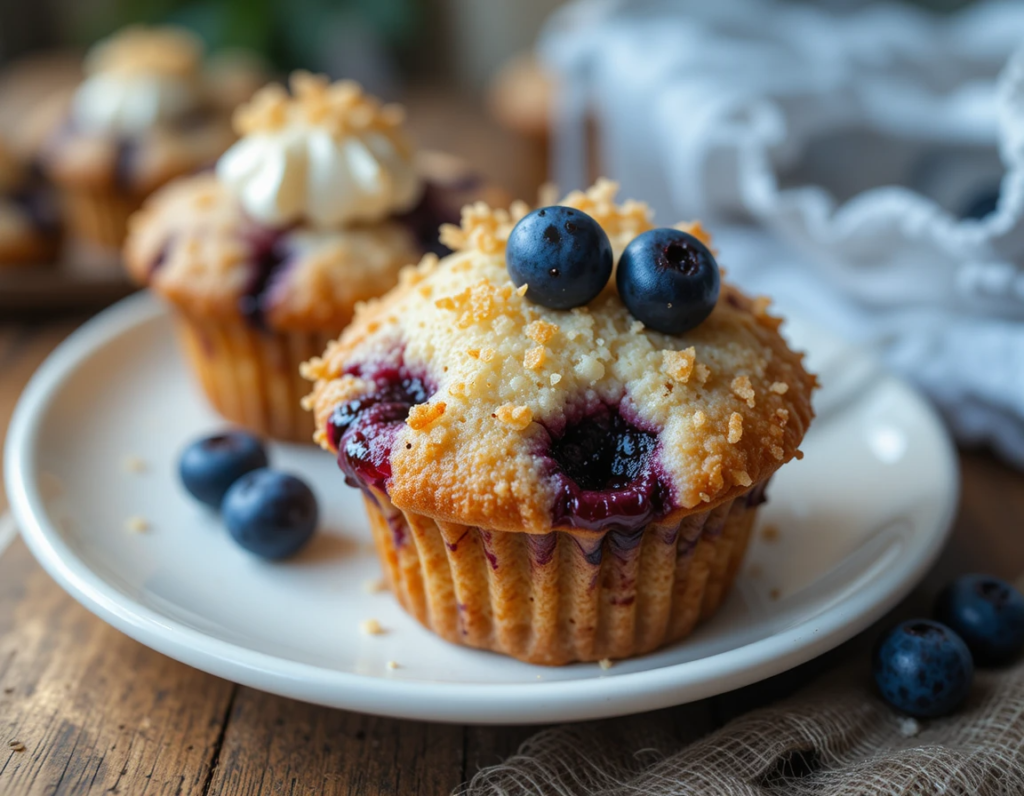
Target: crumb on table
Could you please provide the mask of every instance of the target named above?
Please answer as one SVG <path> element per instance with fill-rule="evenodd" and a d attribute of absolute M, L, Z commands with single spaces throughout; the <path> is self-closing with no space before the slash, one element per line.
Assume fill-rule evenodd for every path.
<path fill-rule="evenodd" d="M 903 716 L 905 717 L 899 717 L 899 731 L 902 736 L 907 738 L 917 736 L 919 733 L 921 728 L 919 723 L 915 718 Z"/>
<path fill-rule="evenodd" d="M 769 592 L 769 596 L 771 600 L 776 601 L 780 599 L 781 595 L 781 590 L 778 588 L 774 588 Z"/>
<path fill-rule="evenodd" d="M 17 740 L 13 740 L 8 743 L 10 749 L 11 749 L 15 752 L 24 752 L 26 748 L 24 744 Z"/>
<path fill-rule="evenodd" d="M 768 543 L 773 543 L 779 540 L 780 532 L 778 526 L 770 524 L 763 527 L 761 532 L 761 536 L 764 541 Z"/>

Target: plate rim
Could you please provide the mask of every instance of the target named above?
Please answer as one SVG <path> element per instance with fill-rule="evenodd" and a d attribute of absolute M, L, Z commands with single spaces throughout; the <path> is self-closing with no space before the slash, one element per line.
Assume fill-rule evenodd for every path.
<path fill-rule="evenodd" d="M 781 632 L 707 657 L 638 671 L 572 680 L 519 683 L 448 683 L 391 679 L 345 672 L 281 658 L 213 637 L 180 623 L 140 603 L 111 586 L 66 544 L 60 531 L 50 523 L 32 474 L 37 472 L 35 444 L 41 422 L 64 382 L 91 356 L 135 326 L 153 321 L 169 310 L 145 293 L 128 297 L 93 317 L 57 346 L 31 378 L 15 407 L 4 448 L 5 482 L 10 507 L 28 547 L 45 571 L 74 599 L 105 622 L 153 650 L 211 674 L 264 691 L 317 704 L 403 719 L 486 724 L 545 723 L 586 720 L 642 712 L 706 698 L 770 677 L 823 654 L 872 624 L 909 593 L 938 557 L 950 533 L 960 493 L 959 465 L 952 440 L 932 406 L 901 378 L 887 373 L 926 418 L 943 452 L 942 470 L 947 498 L 934 531 L 906 554 L 917 553 L 901 567 L 892 567 L 865 588 L 807 620 Z"/>

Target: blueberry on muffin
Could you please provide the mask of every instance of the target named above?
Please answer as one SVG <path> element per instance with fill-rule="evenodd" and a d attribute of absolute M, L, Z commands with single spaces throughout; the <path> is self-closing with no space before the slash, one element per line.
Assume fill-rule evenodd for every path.
<path fill-rule="evenodd" d="M 400 269 L 438 246 L 438 228 L 443 221 L 457 217 L 457 203 L 474 184 L 442 159 L 443 175 L 436 176 L 418 163 L 398 106 L 382 104 L 351 82 L 329 83 L 325 78 L 298 71 L 291 79 L 292 94 L 276 84 L 264 88 L 236 112 L 235 123 L 241 138 L 219 160 L 214 172 L 178 180 L 157 193 L 132 220 L 124 258 L 133 277 L 173 305 L 185 350 L 211 402 L 227 419 L 277 439 L 310 442 L 313 430 L 311 417 L 299 407 L 307 388 L 299 375 L 299 364 L 317 354 L 348 325 L 357 304 L 385 293 L 396 283 Z"/>
<path fill-rule="evenodd" d="M 510 277 L 519 244 L 509 237 L 529 208 L 514 204 L 509 213 L 480 204 L 464 209 L 461 227 L 445 227 L 442 238 L 456 253 L 403 271 L 398 288 L 361 308 L 349 328 L 303 371 L 316 384 L 305 404 L 315 413 L 318 442 L 335 455 L 349 483 L 361 488 L 390 587 L 406 610 L 449 642 L 497 651 L 534 663 L 553 664 L 635 656 L 682 638 L 718 607 L 735 577 L 771 474 L 795 456 L 812 416 L 810 398 L 815 382 L 777 331 L 781 321 L 766 312 L 767 299 L 751 299 L 719 279 L 707 236 L 698 224 L 664 230 L 664 247 L 647 246 L 661 268 L 679 271 L 663 279 L 715 280 L 705 318 L 673 334 L 656 331 L 629 310 L 611 277 L 591 300 L 563 310 L 555 276 L 566 241 L 592 222 L 608 240 L 615 262 L 632 241 L 654 229 L 648 208 L 639 202 L 614 203 L 615 185 L 603 180 L 588 191 L 570 194 L 533 232 L 551 240 L 531 256 L 555 283 L 542 286 Z M 577 240 L 593 257 L 603 258 L 603 246 L 588 233 Z M 687 297 L 678 284 L 660 298 L 666 305 Z"/>
<path fill-rule="evenodd" d="M 149 194 L 175 177 L 209 167 L 234 139 L 228 116 L 208 98 L 202 75 L 202 45 L 192 33 L 178 27 L 129 27 L 94 46 L 85 57 L 85 78 L 75 91 L 63 119 L 51 132 L 39 154 L 41 167 L 60 190 L 69 230 L 77 236 L 108 247 L 119 247 L 124 239 L 127 219 Z"/>

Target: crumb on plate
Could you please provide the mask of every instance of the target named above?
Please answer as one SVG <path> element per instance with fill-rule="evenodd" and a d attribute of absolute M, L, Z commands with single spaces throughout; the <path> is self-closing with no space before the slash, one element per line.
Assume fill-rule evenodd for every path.
<path fill-rule="evenodd" d="M 363 633 L 369 635 L 381 635 L 386 632 L 377 619 L 371 618 L 360 623 L 360 628 Z"/>
<path fill-rule="evenodd" d="M 146 519 L 140 516 L 130 516 L 125 521 L 125 529 L 134 533 L 145 533 L 150 527 L 150 525 Z"/>
<path fill-rule="evenodd" d="M 609 658 L 604 658 L 599 661 L 599 667 L 603 670 L 607 670 L 612 667 L 613 663 Z"/>
<path fill-rule="evenodd" d="M 365 592 L 371 594 L 381 593 L 387 589 L 386 581 L 381 577 L 365 580 L 363 586 Z"/>
<path fill-rule="evenodd" d="M 146 461 L 140 457 L 133 455 L 129 455 L 124 458 L 123 465 L 126 472 L 138 474 L 145 472 L 148 468 Z"/>

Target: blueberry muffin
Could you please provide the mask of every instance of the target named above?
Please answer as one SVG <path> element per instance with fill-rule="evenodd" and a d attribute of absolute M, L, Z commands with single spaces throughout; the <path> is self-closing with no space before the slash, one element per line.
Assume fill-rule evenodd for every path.
<path fill-rule="evenodd" d="M 234 140 L 229 117 L 208 98 L 202 75 L 202 46 L 188 31 L 172 27 L 130 27 L 97 44 L 88 54 L 84 63 L 85 77 L 72 96 L 60 123 L 53 128 L 40 152 L 40 164 L 49 178 L 59 187 L 69 230 L 77 236 L 108 247 L 119 247 L 123 242 L 128 218 L 149 194 L 175 177 L 209 167 Z"/>
<path fill-rule="evenodd" d="M 636 656 L 682 638 L 719 606 L 737 572 L 771 474 L 794 457 L 812 417 L 810 398 L 815 382 L 777 331 L 781 321 L 766 312 L 767 299 L 751 299 L 720 280 L 718 267 L 700 225 L 655 229 L 645 204 L 614 204 L 615 185 L 604 181 L 555 205 L 532 212 L 517 204 L 508 212 L 478 204 L 464 209 L 461 227 L 445 227 L 441 239 L 456 252 L 442 260 L 429 256 L 402 273 L 398 288 L 360 308 L 348 329 L 303 371 L 315 384 L 305 403 L 315 414 L 318 443 L 335 455 L 349 483 L 361 488 L 389 585 L 407 611 L 446 640 L 548 665 Z"/>
<path fill-rule="evenodd" d="M 299 405 L 308 387 L 299 375 L 299 365 L 318 353 L 348 325 L 357 304 L 382 294 L 395 285 L 400 269 L 438 246 L 439 224 L 458 217 L 458 208 L 475 190 L 476 182 L 444 160 L 418 164 L 398 106 L 383 105 L 350 82 L 329 83 L 325 78 L 297 72 L 292 78 L 293 95 L 275 84 L 262 90 L 235 114 L 240 140 L 219 159 L 215 172 L 178 180 L 157 193 L 132 220 L 124 256 L 131 275 L 174 306 L 184 348 L 210 401 L 225 418 L 277 439 L 308 442 L 312 440 L 312 418 Z"/>
<path fill-rule="evenodd" d="M 0 267 L 42 263 L 52 260 L 56 253 L 58 242 L 58 231 L 52 199 L 45 185 L 0 141 Z"/>

